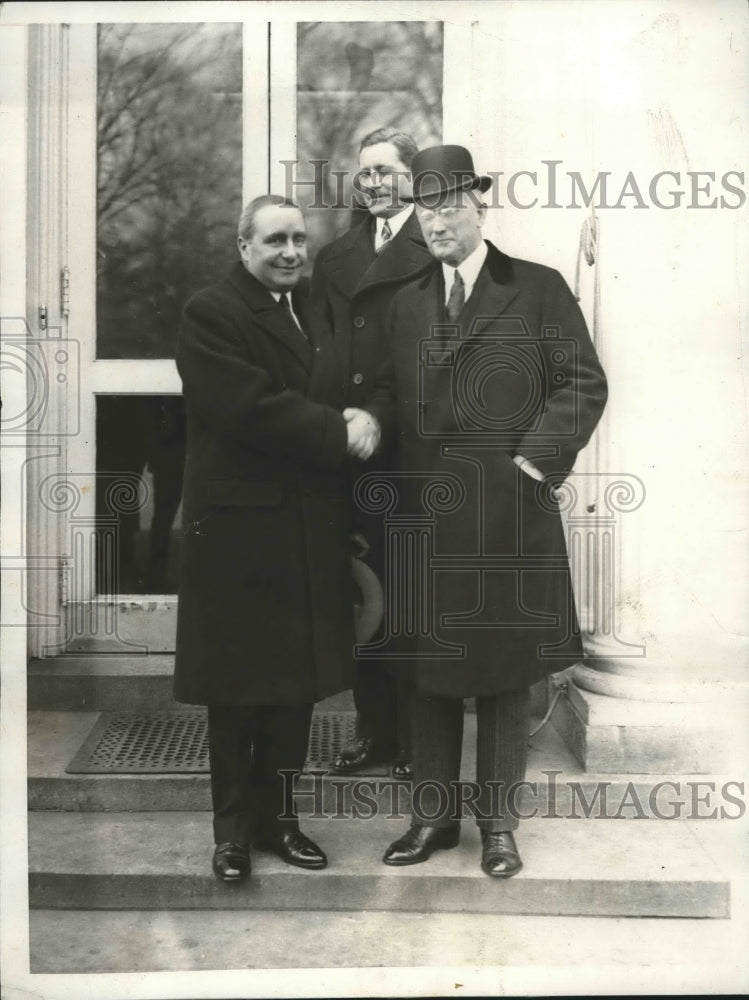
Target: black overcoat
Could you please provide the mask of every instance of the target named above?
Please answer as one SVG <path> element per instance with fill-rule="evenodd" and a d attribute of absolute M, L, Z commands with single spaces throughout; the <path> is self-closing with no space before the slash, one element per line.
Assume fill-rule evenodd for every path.
<path fill-rule="evenodd" d="M 413 212 L 382 253 L 374 252 L 374 217 L 356 226 L 319 251 L 315 262 L 312 278 L 312 296 L 316 306 L 322 310 L 334 333 L 336 351 L 342 367 L 346 405 L 362 407 L 373 393 L 377 373 L 383 361 L 387 343 L 386 317 L 394 294 L 429 268 L 433 261 L 424 241 L 417 218 Z"/>
<path fill-rule="evenodd" d="M 313 702 L 351 686 L 353 627 L 348 480 L 345 470 L 347 433 L 341 412 L 340 377 L 329 334 L 310 314 L 306 282 L 294 291 L 291 302 L 308 335 L 308 341 L 266 288 L 237 263 L 225 280 L 195 295 L 185 308 L 177 352 L 177 365 L 182 378 L 187 417 L 187 453 L 184 482 L 184 535 L 179 596 L 174 697 L 192 704 L 281 704 Z"/>
<path fill-rule="evenodd" d="M 323 248 L 317 255 L 312 276 L 311 293 L 315 307 L 321 311 L 333 332 L 336 352 L 343 375 L 342 391 L 348 406 L 365 407 L 374 390 L 378 373 L 384 361 L 389 340 L 386 322 L 393 297 L 400 289 L 432 267 L 433 259 L 426 245 L 414 211 L 380 254 L 374 251 L 375 220 L 372 216 Z M 384 581 L 384 559 L 381 517 L 369 515 L 354 505 L 355 529 L 364 535 L 370 548 L 364 559 L 380 579 Z M 384 448 L 367 463 L 351 462 L 352 493 L 359 473 L 387 466 L 389 458 Z"/>
<path fill-rule="evenodd" d="M 508 257 L 488 243 L 488 255 L 457 326 L 445 326 L 443 268 L 436 261 L 428 274 L 396 294 L 390 316 L 392 351 L 370 405 L 383 424 L 385 435 L 398 438 L 398 504 L 389 526 L 401 540 L 390 545 L 389 590 L 393 606 L 402 609 L 391 618 L 391 651 L 409 661 L 422 691 L 453 696 L 494 694 L 524 686 L 579 660 L 581 649 L 559 506 L 550 485 L 564 480 L 600 418 L 606 399 L 606 381 L 579 308 L 566 283 L 555 269 Z M 529 458 L 547 478 L 541 484 L 519 469 L 513 456 Z M 402 542 L 410 529 L 414 540 L 411 548 Z"/>

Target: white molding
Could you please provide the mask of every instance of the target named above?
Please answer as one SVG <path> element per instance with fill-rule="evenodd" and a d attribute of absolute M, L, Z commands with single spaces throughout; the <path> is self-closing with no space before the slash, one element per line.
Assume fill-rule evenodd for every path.
<path fill-rule="evenodd" d="M 27 113 L 28 35 L 26 27 L 0 28 L 0 90 L 3 112 L 0 118 L 0 143 L 8 155 L 0 156 L 0 317 L 4 360 L 0 367 L 0 389 L 3 401 L 2 473 L 2 504 L 0 508 L 0 549 L 4 564 L 9 560 L 22 562 L 25 555 L 22 516 L 22 480 L 27 449 L 20 419 L 12 422 L 18 425 L 19 434 L 6 435 L 9 417 L 26 414 L 28 406 L 28 387 L 21 368 L 9 364 L 11 353 L 6 354 L 6 340 L 17 338 L 23 347 L 26 336 L 25 330 L 27 270 L 26 248 L 27 160 Z M 3 663 L 7 666 L 14 662 L 13 653 L 25 642 L 23 630 L 26 620 L 26 574 L 10 570 L 0 574 L 2 622 L 6 627 L 3 637 Z"/>
<path fill-rule="evenodd" d="M 127 395 L 182 394 L 182 384 L 174 360 L 168 359 L 143 361 L 138 359 L 127 359 L 123 360 L 97 360 L 90 365 L 88 375 L 89 391 L 93 394 L 123 394 Z"/>
<path fill-rule="evenodd" d="M 270 190 L 274 193 L 285 194 L 286 170 L 281 160 L 297 160 L 297 22 L 273 22 L 270 26 L 270 120 L 272 124 L 270 131 Z"/>
<path fill-rule="evenodd" d="M 247 203 L 250 199 L 269 190 L 270 179 L 269 174 L 270 153 L 269 134 L 269 65 L 270 23 L 258 24 L 244 22 L 243 30 L 243 204 Z"/>
<path fill-rule="evenodd" d="M 72 602 L 66 607 L 67 631 L 66 652 L 103 652 L 138 655 L 173 652 L 175 648 L 177 608 L 176 595 L 118 595 L 97 595 L 91 601 Z"/>
<path fill-rule="evenodd" d="M 0 945 L 0 959 L 6 984 L 16 983 L 29 967 L 28 880 L 25 863 L 18 860 L 27 857 L 27 827 L 26 676 L 27 656 L 25 548 L 23 534 L 22 484 L 26 445 L 24 434 L 0 438 L 2 501 L 0 508 L 0 552 L 3 558 L 0 579 L 2 698 L 0 702 L 0 727 L 2 731 L 0 841 L 3 845 L 0 890 L 0 919 L 5 930 Z M 26 305 L 27 260 L 26 255 L 28 60 L 28 29 L 1 25 L 0 30 L 0 142 L 3 153 L 0 157 L 0 317 L 3 339 L 18 331 L 23 342 Z M 22 371 L 5 368 L 5 349 L 0 367 L 0 390 L 3 400 L 3 420 L 26 413 L 28 394 Z M 10 332 L 5 324 L 11 316 L 20 320 Z"/>
<path fill-rule="evenodd" d="M 77 410 L 77 380 L 74 355 L 67 342 L 67 321 L 61 311 L 61 273 L 65 263 L 64 232 L 66 227 L 68 27 L 50 24 L 29 27 L 28 106 L 27 297 L 27 319 L 34 350 L 50 363 L 44 388 L 48 408 L 43 425 L 29 430 L 25 483 L 27 553 L 34 567 L 28 572 L 28 637 L 30 655 L 38 655 L 45 645 L 59 641 L 62 631 L 58 562 L 61 552 L 63 527 L 60 517 L 39 501 L 41 482 L 51 475 L 62 473 L 65 463 L 65 437 L 70 409 Z M 55 357 L 71 357 L 70 364 L 56 365 Z M 46 328 L 39 315 L 42 305 L 46 311 Z"/>

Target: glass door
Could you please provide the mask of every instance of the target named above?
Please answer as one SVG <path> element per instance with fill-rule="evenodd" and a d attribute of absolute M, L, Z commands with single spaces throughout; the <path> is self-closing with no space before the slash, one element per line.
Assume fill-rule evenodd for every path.
<path fill-rule="evenodd" d="M 177 576 L 181 538 L 181 485 L 185 451 L 184 409 L 174 356 L 182 306 L 194 291 L 222 277 L 236 256 L 235 232 L 243 195 L 243 133 L 248 124 L 243 103 L 245 70 L 248 60 L 242 24 L 106 24 L 70 27 L 69 151 L 67 241 L 69 263 L 69 334 L 80 344 L 79 433 L 68 438 L 65 500 L 68 529 L 64 555 L 66 624 L 65 649 L 165 651 L 174 649 Z M 267 148 L 265 122 L 255 144 Z"/>

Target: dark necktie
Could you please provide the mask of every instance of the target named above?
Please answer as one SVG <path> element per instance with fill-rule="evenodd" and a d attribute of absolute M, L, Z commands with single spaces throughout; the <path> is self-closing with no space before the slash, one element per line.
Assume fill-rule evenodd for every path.
<path fill-rule="evenodd" d="M 301 326 L 295 315 L 292 311 L 288 293 L 282 293 L 279 300 L 279 304 L 283 307 L 285 311 L 305 338 L 308 339 L 307 335 Z"/>
<path fill-rule="evenodd" d="M 456 269 L 454 278 L 447 303 L 447 311 L 448 317 L 451 323 L 456 323 L 462 311 L 465 304 L 465 286 L 462 278 Z"/>
<path fill-rule="evenodd" d="M 388 221 L 386 220 L 383 225 L 380 236 L 381 241 L 379 249 L 377 251 L 378 254 L 385 250 L 392 236 L 392 232 L 389 225 Z"/>

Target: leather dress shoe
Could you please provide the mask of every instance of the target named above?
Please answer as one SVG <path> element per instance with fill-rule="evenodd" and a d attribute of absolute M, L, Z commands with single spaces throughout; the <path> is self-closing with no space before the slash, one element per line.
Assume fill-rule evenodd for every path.
<path fill-rule="evenodd" d="M 213 857 L 212 867 L 216 876 L 225 882 L 237 882 L 249 875 L 251 868 L 250 856 L 246 846 L 236 842 L 225 842 L 216 846 Z"/>
<path fill-rule="evenodd" d="M 370 765 L 383 763 L 389 755 L 381 753 L 373 737 L 357 737 L 351 744 L 340 752 L 332 764 L 332 769 L 340 774 L 355 773 Z"/>
<path fill-rule="evenodd" d="M 393 763 L 392 768 L 392 777 L 398 780 L 411 780 L 413 777 L 413 764 L 407 751 L 403 750 L 399 750 Z"/>
<path fill-rule="evenodd" d="M 383 857 L 383 862 L 388 865 L 395 866 L 402 866 L 420 863 L 426 861 L 436 849 L 451 849 L 458 845 L 460 833 L 460 826 L 441 827 L 413 824 L 404 836 L 393 842 L 386 851 Z"/>
<path fill-rule="evenodd" d="M 489 876 L 500 878 L 508 878 L 518 873 L 523 867 L 512 831 L 494 832 L 481 830 L 482 850 L 481 868 Z"/>
<path fill-rule="evenodd" d="M 280 830 L 269 834 L 263 835 L 256 841 L 255 846 L 260 849 L 270 851 L 278 855 L 285 863 L 307 869 L 321 869 L 326 867 L 328 862 L 326 855 L 314 842 L 299 830 L 286 831 Z"/>

